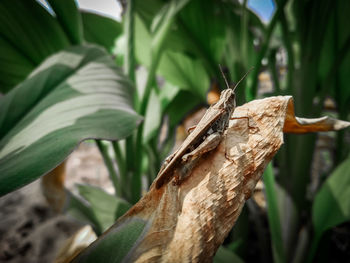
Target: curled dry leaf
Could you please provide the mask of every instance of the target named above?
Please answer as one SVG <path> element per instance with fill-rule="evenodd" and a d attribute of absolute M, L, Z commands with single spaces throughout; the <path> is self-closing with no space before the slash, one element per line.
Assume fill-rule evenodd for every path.
<path fill-rule="evenodd" d="M 283 143 L 283 131 L 294 132 L 301 132 L 337 129 L 343 122 L 327 119 L 312 120 L 301 122 L 294 115 L 292 98 L 288 96 L 280 96 L 253 101 L 236 108 L 232 117 L 249 117 L 230 120 L 225 137 L 217 148 L 203 156 L 186 180 L 179 185 L 174 185 L 171 181 L 157 190 L 153 183 L 148 193 L 119 220 L 108 232 L 112 232 L 134 219 L 140 219 L 147 222 L 147 226 L 125 259 L 126 262 L 211 262 L 216 251 L 222 243 L 235 223 L 244 205 L 245 201 L 249 198 L 265 168 Z"/>
<path fill-rule="evenodd" d="M 325 131 L 340 130 L 349 127 L 350 123 L 346 121 L 339 120 L 326 116 L 319 118 L 310 119 L 304 118 L 295 117 L 294 110 L 294 106 L 292 98 L 287 96 L 283 98 L 288 98 L 288 105 L 286 114 L 285 119 L 285 124 L 282 132 L 300 134 L 304 133 L 315 132 Z"/>

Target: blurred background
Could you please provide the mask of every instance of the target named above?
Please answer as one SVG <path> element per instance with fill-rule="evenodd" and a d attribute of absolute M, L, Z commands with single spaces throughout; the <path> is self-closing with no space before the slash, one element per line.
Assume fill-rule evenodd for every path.
<path fill-rule="evenodd" d="M 198 122 L 208 106 L 216 101 L 225 85 L 218 66 L 221 64 L 230 83 L 236 82 L 253 66 L 252 71 L 236 90 L 238 106 L 252 100 L 271 96 L 293 95 L 296 115 L 300 117 L 317 118 L 326 115 L 349 121 L 350 101 L 350 30 L 349 24 L 350 1 L 312 0 L 201 0 L 61 1 L 1 0 L 0 5 L 0 108 L 0 167 L 0 184 L 6 185 L 1 195 L 11 192 L 0 199 L 0 262 L 45 262 L 52 261 L 67 238 L 84 225 L 89 223 L 97 236 L 101 234 L 145 193 L 157 174 L 162 162 L 187 136 L 187 128 Z M 247 203 L 237 223 L 216 255 L 215 262 L 350 262 L 350 134 L 348 130 L 304 135 L 285 135 L 283 145 L 258 184 L 254 196 Z M 32 143 L 28 134 L 21 138 L 31 146 L 31 157 L 9 157 L 1 154 L 1 149 L 15 137 L 13 133 L 31 123 L 53 103 L 65 101 L 67 94 L 59 94 L 56 89 L 61 77 L 80 75 L 73 70 L 64 72 L 59 69 L 31 83 L 30 76 L 55 64 L 53 56 L 71 50 L 84 56 L 83 62 L 100 63 L 113 69 L 113 78 L 121 81 L 121 107 L 135 113 L 134 118 L 118 112 L 91 117 L 83 129 L 85 133 L 71 141 L 69 136 L 82 128 L 75 122 L 69 126 L 76 129 L 59 133 L 59 129 L 43 144 Z M 84 85 L 92 85 L 97 99 L 105 91 L 108 71 L 90 71 L 79 80 Z M 16 189 L 35 180 L 45 173 L 44 178 L 16 191 Z M 20 175 L 23 181 L 9 179 L 11 174 Z M 73 66 L 74 60 L 67 55 L 65 64 Z M 55 138 L 71 143 L 56 143 Z M 143 117 L 143 122 L 137 121 L 135 115 Z M 70 155 L 81 140 L 85 141 Z M 121 129 L 115 116 L 120 117 Z M 103 139 L 118 140 L 112 142 Z"/>

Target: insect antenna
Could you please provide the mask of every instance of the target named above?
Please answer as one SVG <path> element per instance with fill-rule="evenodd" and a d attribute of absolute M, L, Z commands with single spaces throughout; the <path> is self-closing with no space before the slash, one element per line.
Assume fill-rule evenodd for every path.
<path fill-rule="evenodd" d="M 224 79 L 225 83 L 227 87 L 227 88 L 231 88 L 230 87 L 227 80 L 225 75 L 220 64 L 219 63 L 219 67 L 222 75 Z"/>
<path fill-rule="evenodd" d="M 232 89 L 234 91 L 241 81 L 245 79 L 248 74 L 255 68 L 253 67 L 251 67 L 244 75 L 235 85 Z"/>

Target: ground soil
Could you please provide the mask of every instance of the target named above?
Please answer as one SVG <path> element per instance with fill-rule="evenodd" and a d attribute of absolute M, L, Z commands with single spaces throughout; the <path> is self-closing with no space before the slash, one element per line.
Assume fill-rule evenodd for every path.
<path fill-rule="evenodd" d="M 0 262 L 7 262 L 11 263 L 24 262 L 28 263 L 53 262 L 59 250 L 67 239 L 84 225 L 68 215 L 54 212 L 47 202 L 42 193 L 40 180 L 37 180 L 32 183 L 5 196 L 0 198 Z M 109 180 L 107 172 L 102 160 L 99 152 L 93 143 L 82 143 L 70 156 L 67 162 L 67 174 L 65 182 L 65 186 L 72 191 L 76 191 L 74 187 L 75 183 L 86 183 L 99 186 L 109 192 L 113 192 L 113 187 Z"/>

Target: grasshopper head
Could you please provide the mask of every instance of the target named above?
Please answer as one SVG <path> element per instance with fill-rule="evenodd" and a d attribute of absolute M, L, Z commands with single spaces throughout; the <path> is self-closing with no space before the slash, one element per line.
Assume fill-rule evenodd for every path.
<path fill-rule="evenodd" d="M 227 89 L 223 90 L 220 96 L 220 100 L 218 101 L 222 102 L 222 106 L 226 109 L 231 112 L 236 106 L 235 95 L 235 94 L 234 90 L 229 88 L 230 89 Z"/>
<path fill-rule="evenodd" d="M 223 107 L 232 113 L 236 106 L 235 95 L 235 90 L 238 85 L 247 75 L 253 68 L 250 68 L 245 74 L 238 82 L 233 88 L 230 87 L 226 78 L 225 74 L 224 74 L 220 64 L 219 63 L 219 67 L 226 84 L 227 87 L 228 88 L 223 91 L 222 91 L 219 102 L 220 103 L 219 107 Z"/>

